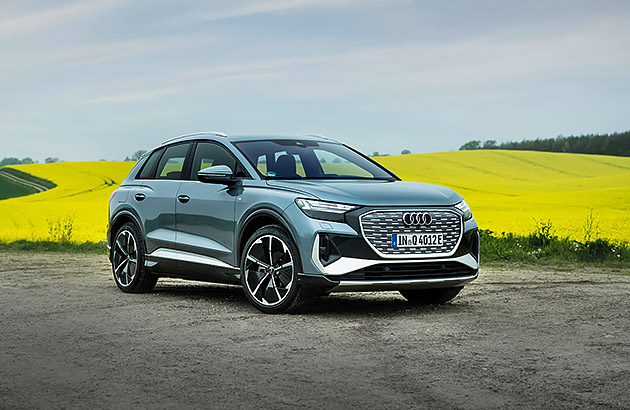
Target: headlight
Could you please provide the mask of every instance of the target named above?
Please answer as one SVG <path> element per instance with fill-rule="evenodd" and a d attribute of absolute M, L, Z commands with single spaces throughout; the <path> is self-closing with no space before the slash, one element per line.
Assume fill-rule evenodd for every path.
<path fill-rule="evenodd" d="M 317 200 L 298 198 L 295 201 L 299 208 L 308 216 L 312 218 L 333 221 L 343 221 L 345 213 L 358 208 L 357 206 L 338 203 L 321 201 Z"/>
<path fill-rule="evenodd" d="M 466 201 L 463 200 L 454 206 L 463 212 L 464 221 L 466 221 L 472 218 L 472 213 L 470 208 Z"/>

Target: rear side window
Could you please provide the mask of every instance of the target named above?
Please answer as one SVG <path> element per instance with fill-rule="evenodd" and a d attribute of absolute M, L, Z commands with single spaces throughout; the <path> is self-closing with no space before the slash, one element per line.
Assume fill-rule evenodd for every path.
<path fill-rule="evenodd" d="M 148 160 L 146 161 L 136 179 L 152 179 L 155 173 L 155 168 L 158 161 L 163 151 L 164 150 L 160 149 L 154 151 L 150 156 Z"/>
<path fill-rule="evenodd" d="M 191 144 L 188 143 L 186 144 L 180 144 L 169 147 L 166 149 L 157 166 L 156 179 L 166 179 L 177 180 L 182 178 L 182 174 L 187 153 Z"/>

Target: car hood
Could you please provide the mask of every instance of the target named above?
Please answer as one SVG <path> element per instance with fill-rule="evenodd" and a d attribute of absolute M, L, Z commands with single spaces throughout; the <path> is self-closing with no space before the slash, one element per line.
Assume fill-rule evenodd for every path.
<path fill-rule="evenodd" d="M 357 180 L 267 180 L 268 186 L 287 189 L 306 196 L 314 196 L 321 200 L 368 206 L 448 206 L 453 205 L 461 201 L 462 197 L 454 191 L 445 187 L 431 184 L 405 181 Z"/>

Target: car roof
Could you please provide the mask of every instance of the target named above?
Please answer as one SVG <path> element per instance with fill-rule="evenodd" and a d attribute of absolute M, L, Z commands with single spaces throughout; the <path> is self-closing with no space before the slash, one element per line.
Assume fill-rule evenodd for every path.
<path fill-rule="evenodd" d="M 248 141 L 279 140 L 309 140 L 326 142 L 341 143 L 337 141 L 321 135 L 311 134 L 306 135 L 284 136 L 270 135 L 264 136 L 259 135 L 257 136 L 229 136 L 225 133 L 213 131 L 208 131 L 206 132 L 200 132 L 182 135 L 164 141 L 160 146 L 168 145 L 172 143 L 193 140 L 231 141 L 229 142 Z"/>

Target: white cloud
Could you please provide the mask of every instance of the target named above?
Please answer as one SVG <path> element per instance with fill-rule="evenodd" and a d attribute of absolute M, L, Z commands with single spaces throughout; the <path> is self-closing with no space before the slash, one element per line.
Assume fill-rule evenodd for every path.
<path fill-rule="evenodd" d="M 136 102 L 155 99 L 153 98 L 174 94 L 182 90 L 177 87 L 166 87 L 168 88 L 146 90 L 122 94 L 101 97 L 90 100 L 90 102 L 98 104 L 107 103 L 123 103 Z"/>
<path fill-rule="evenodd" d="M 227 84 L 234 83 L 242 84 L 248 82 L 254 82 L 265 81 L 283 76 L 286 73 L 280 72 L 268 72 L 264 73 L 237 73 L 210 78 L 192 83 L 188 83 L 181 86 L 174 86 L 156 89 L 148 88 L 143 90 L 95 98 L 89 100 L 89 102 L 99 104 L 109 104 L 132 103 L 152 100 L 180 93 L 189 92 L 195 90 L 203 89 L 203 87 L 212 87 L 216 92 L 216 87 Z"/>
<path fill-rule="evenodd" d="M 159 90 L 170 84 L 169 92 L 225 92 L 242 95 L 254 93 L 294 99 L 353 101 L 358 105 L 363 104 L 370 95 L 395 101 L 396 97 L 405 98 L 459 98 L 470 96 L 496 99 L 511 95 L 518 95 L 531 89 L 530 80 L 534 82 L 538 91 L 555 86 L 558 77 L 580 76 L 600 78 L 610 70 L 621 72 L 630 69 L 630 53 L 620 53 L 630 35 L 630 29 L 619 22 L 606 21 L 582 27 L 578 30 L 550 35 L 511 37 L 491 36 L 442 44 L 405 44 L 387 47 L 375 47 L 314 55 L 310 52 L 302 57 L 270 58 L 266 60 L 257 59 L 220 65 L 212 64 L 170 72 L 159 72 L 137 79 L 137 83 L 146 89 L 136 94 L 97 98 L 92 102 L 129 102 L 162 97 L 166 93 L 151 91 L 154 85 Z"/>
<path fill-rule="evenodd" d="M 171 50 L 182 50 L 191 49 L 207 45 L 215 41 L 211 38 L 175 37 L 162 37 L 140 38 L 119 41 L 97 42 L 91 42 L 79 45 L 65 46 L 61 45 L 55 48 L 40 49 L 38 53 L 14 54 L 13 58 L 3 62 L 1 69 L 6 72 L 11 69 L 18 72 L 26 67 L 40 67 L 45 64 L 47 67 L 60 66 L 70 67 L 75 66 L 95 65 L 114 60 L 123 59 L 140 55 L 155 53 Z"/>
<path fill-rule="evenodd" d="M 373 6 L 390 5 L 405 2 L 407 0 L 374 0 L 370 1 L 364 0 L 272 0 L 268 1 L 250 1 L 234 5 L 234 2 L 225 2 L 232 6 L 221 10 L 214 10 L 211 12 L 195 14 L 195 19 L 206 21 L 213 21 L 261 14 L 293 12 L 300 10 L 311 10 L 333 8 L 340 8 L 348 6 L 359 6 L 364 7 Z"/>
<path fill-rule="evenodd" d="M 60 6 L 55 8 L 37 11 L 23 16 L 11 18 L 0 22 L 0 38 L 4 38 L 11 37 L 32 31 L 36 31 L 65 24 L 71 21 L 91 15 L 117 6 L 123 1 L 119 0 L 110 0 L 106 1 L 98 0 L 93 0 L 89 1 L 78 1 Z"/>

